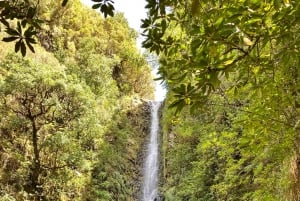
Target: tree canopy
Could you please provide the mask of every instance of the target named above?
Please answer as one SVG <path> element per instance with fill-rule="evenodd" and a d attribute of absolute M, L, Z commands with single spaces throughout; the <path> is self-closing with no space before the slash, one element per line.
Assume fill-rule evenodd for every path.
<path fill-rule="evenodd" d="M 169 90 L 163 115 L 163 178 L 162 193 L 167 200 L 300 200 L 299 185 L 299 138 L 300 106 L 299 61 L 300 1 L 257 1 L 253 0 L 211 1 L 196 1 L 170 1 L 166 4 L 159 4 L 149 0 L 150 15 L 144 22 L 146 39 L 143 45 L 159 54 L 161 80 L 165 82 Z"/>
<path fill-rule="evenodd" d="M 280 1 L 276 0 L 267 2 L 255 1 L 204 1 L 195 0 L 191 1 L 158 1 L 148 1 L 149 17 L 143 21 L 144 34 L 146 37 L 143 46 L 161 55 L 161 65 L 159 71 L 163 80 L 170 84 L 170 88 L 178 97 L 174 103 L 179 110 L 185 105 L 199 107 L 210 93 L 218 88 L 222 82 L 228 78 L 230 74 L 239 74 L 239 82 L 243 83 L 258 80 L 254 78 L 263 74 L 272 74 L 276 68 L 292 68 L 299 65 L 299 1 Z M 272 77 L 264 78 L 271 81 Z"/>
<path fill-rule="evenodd" d="M 31 36 L 38 42 L 33 45 L 35 52 L 26 51 L 26 57 L 14 53 L 13 43 L 0 42 L 0 197 L 0 201 L 17 200 L 113 200 L 130 200 L 137 196 L 139 187 L 137 182 L 141 164 L 138 159 L 146 133 L 147 118 L 143 117 L 147 111 L 147 104 L 140 99 L 151 99 L 153 95 L 151 68 L 147 63 L 145 58 L 136 47 L 137 32 L 130 28 L 123 14 L 117 13 L 112 17 L 106 19 L 91 9 L 83 6 L 79 0 L 74 0 L 62 7 L 60 1 L 40 1 L 34 19 L 43 19 L 44 23 L 36 22 L 41 28 Z M 27 23 L 25 27 L 21 24 L 23 19 L 7 20 L 11 29 L 16 30 L 30 27 L 33 21 Z M 33 1 L 24 1 L 22 5 L 20 1 L 3 1 L 17 8 L 26 8 L 27 4 L 32 6 Z M 27 50 L 29 46 L 24 50 L 27 38 L 22 38 L 21 51 Z M 0 32 L 0 37 L 8 38 L 7 33 Z"/>

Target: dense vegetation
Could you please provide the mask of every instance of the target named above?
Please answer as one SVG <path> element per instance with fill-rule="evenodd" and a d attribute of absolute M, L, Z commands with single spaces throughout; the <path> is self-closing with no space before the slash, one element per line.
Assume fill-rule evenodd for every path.
<path fill-rule="evenodd" d="M 162 111 L 162 143 L 161 194 L 167 201 L 233 201 L 243 200 L 300 201 L 300 103 L 299 64 L 300 2 L 296 0 L 272 0 L 268 1 L 250 0 L 204 1 L 196 0 L 147 0 L 148 18 L 143 20 L 144 36 L 143 46 L 157 53 L 160 59 L 159 72 L 169 91 Z M 32 51 L 36 35 L 42 47 L 36 45 L 34 49 L 37 53 L 24 58 L 6 52 L 13 46 L 1 44 L 0 93 L 1 97 L 0 108 L 1 160 L 0 179 L 2 200 L 72 200 L 133 200 L 139 188 L 135 182 L 138 177 L 138 154 L 146 130 L 147 120 L 142 104 L 137 108 L 139 97 L 149 98 L 151 90 L 149 67 L 133 46 L 136 33 L 129 29 L 125 19 L 119 14 L 105 20 L 95 13 L 83 8 L 78 1 L 38 1 L 38 9 L 33 11 L 30 6 L 18 4 L 13 0 L 11 4 L 1 2 L 0 6 L 5 10 L 12 8 L 25 12 L 1 13 L 1 22 L 6 28 L 5 42 L 15 42 L 15 50 L 25 55 L 28 48 Z M 111 5 L 102 10 L 103 5 L 112 1 L 93 0 L 104 13 L 111 15 Z M 9 13 L 20 22 L 12 20 L 8 27 L 6 21 L 10 18 Z M 31 5 L 32 1 L 24 1 Z"/>
<path fill-rule="evenodd" d="M 144 58 L 136 48 L 136 41 L 137 33 L 131 29 L 122 14 L 116 14 L 114 18 L 105 19 L 95 12 L 82 6 L 79 0 L 68 3 L 65 7 L 61 7 L 59 1 L 44 1 L 40 3 L 38 17 L 47 23 L 41 24 L 42 28 L 36 39 L 40 45 L 34 45 L 35 54 L 28 52 L 24 58 L 20 54 L 15 54 L 13 44 L 1 42 L 0 47 L 0 109 L 1 115 L 0 126 L 0 201 L 25 200 L 100 200 L 134 200 L 138 194 L 140 177 L 139 169 L 141 164 L 139 157 L 147 130 L 147 104 L 140 99 L 150 99 L 153 95 L 151 69 Z M 9 21 L 11 29 L 20 27 L 17 21 Z M 2 37 L 8 36 L 3 33 Z"/>
<path fill-rule="evenodd" d="M 162 162 L 163 166 L 161 190 L 167 200 L 217 201 L 236 200 L 289 200 L 293 201 L 300 200 L 300 153 L 299 146 L 300 126 L 300 86 L 299 82 L 300 70 L 299 48 L 300 44 L 300 18 L 299 1 L 257 1 L 253 0 L 225 1 L 170 1 L 166 4 L 157 5 L 150 0 L 148 6 L 156 16 L 144 20 L 145 33 L 148 37 L 143 45 L 160 54 L 160 73 L 169 90 L 164 109 L 162 122 L 163 130 Z"/>

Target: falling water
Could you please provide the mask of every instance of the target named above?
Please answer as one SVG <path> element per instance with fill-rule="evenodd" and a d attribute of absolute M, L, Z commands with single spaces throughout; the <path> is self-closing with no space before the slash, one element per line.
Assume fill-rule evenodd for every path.
<path fill-rule="evenodd" d="M 158 144 L 159 122 L 159 118 L 158 111 L 160 107 L 161 103 L 161 102 L 150 101 L 151 107 L 151 119 L 150 138 L 149 143 L 147 149 L 146 162 L 145 160 L 144 173 L 143 194 L 143 201 L 153 201 L 157 199 L 158 191 L 158 171 L 159 167 L 158 154 L 159 153 L 158 148 Z"/>

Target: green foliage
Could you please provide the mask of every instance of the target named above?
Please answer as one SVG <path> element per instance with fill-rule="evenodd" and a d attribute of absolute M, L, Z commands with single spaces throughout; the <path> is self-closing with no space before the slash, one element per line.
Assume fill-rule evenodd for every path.
<path fill-rule="evenodd" d="M 27 46 L 32 52 L 35 52 L 33 46 L 31 45 L 37 43 L 33 37 L 36 33 L 37 32 L 32 29 L 34 29 L 32 26 L 26 29 L 23 34 L 22 26 L 20 22 L 18 22 L 16 30 L 9 27 L 6 29 L 6 33 L 12 36 L 3 38 L 4 43 L 5 42 L 9 42 L 13 41 L 18 40 L 15 45 L 15 52 L 17 52 L 21 50 L 22 55 L 25 56 L 26 54 L 26 49 L 25 42 Z M 23 27 L 24 29 L 24 26 Z"/>
<path fill-rule="evenodd" d="M 40 2 L 38 12 L 35 17 L 49 22 L 43 24 L 37 36 L 31 37 L 37 37 L 44 49 L 37 43 L 34 48 L 36 53 L 27 52 L 26 57 L 22 58 L 10 53 L 13 44 L 1 43 L 0 50 L 0 139 L 1 143 L 0 148 L 0 197 L 4 199 L 25 200 L 135 200 L 139 190 L 139 169 L 141 165 L 138 154 L 142 148 L 142 143 L 146 135 L 147 117 L 142 115 L 147 111 L 140 99 L 152 97 L 153 90 L 152 79 L 150 75 L 151 69 L 137 49 L 135 41 L 137 35 L 130 27 L 122 14 L 116 14 L 113 18 L 103 19 L 99 14 L 83 7 L 79 1 L 68 2 L 64 7 L 60 7 L 61 1 Z M 17 29 L 21 25 L 20 33 L 25 31 L 29 25 L 24 26 L 16 21 L 10 21 L 9 27 L 13 30 Z M 21 42 L 26 45 L 27 38 L 23 37 Z"/>
<path fill-rule="evenodd" d="M 65 78 L 62 68 L 43 65 L 11 56 L 1 62 L 1 68 L 6 71 L 1 89 L 1 109 L 3 116 L 1 120 L 1 133 L 3 142 L 2 149 L 5 150 L 4 154 L 15 153 L 20 154 L 18 159 L 13 157 L 7 159 L 3 174 L 11 168 L 8 161 L 15 160 L 18 169 L 12 168 L 21 171 L 19 176 L 15 175 L 4 179 L 0 182 L 5 186 L 10 184 L 8 183 L 15 180 L 15 190 L 24 190 L 30 194 L 34 192 L 36 197 L 54 197 L 56 190 L 64 187 L 55 180 L 65 176 L 67 181 L 75 176 L 76 171 L 82 171 L 79 165 L 85 157 L 83 144 L 87 141 L 92 140 L 96 136 L 90 135 L 81 136 L 81 134 L 90 133 L 97 121 L 92 124 L 85 123 L 92 121 L 88 118 L 98 118 L 88 111 L 95 111 L 96 104 L 92 102 L 94 98 L 92 93 L 82 85 L 78 85 L 75 80 L 70 81 Z M 56 182 L 54 190 L 53 186 Z"/>
<path fill-rule="evenodd" d="M 295 158 L 299 158 L 299 133 L 298 124 L 300 115 L 299 102 L 299 1 L 217 1 L 213 2 L 196 0 L 188 1 L 149 1 L 147 6 L 150 11 L 148 18 L 143 21 L 146 39 L 142 45 L 160 55 L 159 72 L 162 80 L 166 82 L 169 92 L 166 105 L 170 110 L 165 110 L 163 120 L 163 153 L 164 181 L 162 187 L 166 200 L 298 200 L 300 196 L 298 175 L 299 165 L 295 165 Z"/>
<path fill-rule="evenodd" d="M 136 49 L 136 41 L 137 33 L 129 27 L 126 20 L 122 14 L 117 14 L 112 18 L 104 19 L 87 9 L 82 9 L 80 1 L 74 1 L 67 5 L 70 7 L 59 10 L 54 9 L 55 17 L 45 12 L 43 17 L 52 19 L 58 26 L 44 26 L 45 32 L 41 32 L 40 40 L 45 48 L 54 51 L 57 58 L 67 66 L 70 74 L 78 74 L 81 80 L 83 80 L 92 88 L 94 92 L 100 95 L 117 95 L 118 91 L 123 95 L 131 95 L 138 94 L 145 98 L 149 98 L 153 87 L 151 78 L 151 69 L 144 59 Z M 53 3 L 50 3 L 45 6 L 51 8 L 57 8 Z"/>
<path fill-rule="evenodd" d="M 186 2 L 184 1 L 148 1 L 147 6 L 150 12 L 148 18 L 143 21 L 144 34 L 146 38 L 143 44 L 147 48 L 160 54 L 161 56 L 161 65 L 159 71 L 163 78 L 170 86 L 170 90 L 175 92 L 181 84 L 191 87 L 191 94 L 183 94 L 183 90 L 179 94 L 187 96 L 189 103 L 197 108 L 203 101 L 203 97 L 207 96 L 213 91 L 217 89 L 224 80 L 228 77 L 230 73 L 239 72 L 241 76 L 240 82 L 246 82 L 252 76 L 258 73 L 268 73 L 277 68 L 277 64 L 274 59 L 281 55 L 285 55 L 287 51 L 296 54 L 299 50 L 299 41 L 296 36 L 299 31 L 299 1 L 287 1 L 283 2 L 275 0 L 267 2 L 249 1 L 240 1 L 212 2 L 195 0 Z M 182 100 L 182 104 L 177 104 L 179 110 L 185 105 Z M 182 96 L 177 98 L 174 103 L 184 99 Z M 279 63 L 287 61 L 282 58 Z M 173 86 L 175 82 L 179 86 Z M 195 4 L 199 6 L 194 7 Z"/>
<path fill-rule="evenodd" d="M 0 12 L 1 10 L 0 19 L 0 23 L 6 27 L 5 33 L 6 32 L 8 36 L 3 38 L 3 42 L 10 42 L 18 40 L 15 44 L 15 52 L 21 51 L 22 56 L 25 56 L 27 47 L 33 52 L 35 52 L 33 45 L 36 43 L 35 38 L 37 34 L 41 29 L 41 25 L 47 21 L 39 16 L 39 10 L 42 6 L 40 1 L 32 1 L 24 0 L 26 1 L 10 0 L 5 0 L 0 2 Z M 112 0 L 91 0 L 96 3 L 91 7 L 94 9 L 99 9 L 100 7 L 100 12 L 104 14 L 105 17 L 109 16 L 114 17 L 114 8 Z M 18 24 L 17 29 L 11 28 L 11 20 L 13 20 L 16 19 Z M 61 4 L 62 8 L 66 6 L 69 0 L 63 0 Z M 24 32 L 23 30 L 26 26 L 28 25 L 26 30 Z M 58 10 L 60 5 L 56 5 Z"/>
<path fill-rule="evenodd" d="M 163 190 L 167 200 L 297 200 L 299 196 L 298 181 L 295 176 L 299 168 L 294 161 L 299 155 L 298 137 L 299 129 L 295 129 L 299 118 L 299 108 L 295 102 L 299 95 L 291 92 L 299 85 L 295 83 L 300 72 L 293 67 L 286 68 L 286 62 L 282 68 L 277 68 L 271 81 L 267 81 L 270 75 L 262 73 L 253 77 L 254 81 L 240 85 L 239 74 L 229 77 L 230 82 L 224 82 L 216 91 L 211 93 L 206 102 L 195 113 L 190 113 L 186 105 L 176 117 L 172 115 L 177 108 L 164 111 L 164 146 L 165 170 Z M 166 101 L 166 106 L 172 106 L 176 97 L 170 93 Z"/>
<path fill-rule="evenodd" d="M 169 90 L 163 114 L 162 175 L 162 192 L 167 200 L 300 200 L 299 101 L 299 2 L 290 0 L 252 1 L 243 0 L 219 1 L 157 1 L 149 0 L 146 7 L 150 10 L 148 18 L 143 20 L 145 40 L 143 46 L 160 55 L 159 73 Z M 43 47 L 54 54 L 57 60 L 47 54 L 43 56 L 28 54 L 39 61 L 10 56 L 4 60 L 5 46 L 1 46 L 0 88 L 1 92 L 0 110 L 3 115 L 0 120 L 1 154 L 1 196 L 6 199 L 21 199 L 46 198 L 50 200 L 132 200 L 138 191 L 136 183 L 138 162 L 137 153 L 140 149 L 145 132 L 142 104 L 132 104 L 130 98 L 151 97 L 150 70 L 144 59 L 135 48 L 136 33 L 130 29 L 123 15 L 117 14 L 112 18 L 105 19 L 90 10 L 83 9 L 79 1 L 39 2 L 39 9 L 33 6 L 31 1 L 0 1 L 1 22 L 6 28 L 5 42 L 16 41 L 15 49 L 25 55 L 27 46 L 32 51 L 37 29 L 41 29 L 37 37 Z M 112 16 L 112 1 L 95 1 L 94 7 Z M 40 19 L 48 23 L 41 24 Z"/>
<path fill-rule="evenodd" d="M 136 166 L 142 167 L 143 160 L 140 157 L 144 139 L 147 134 L 149 122 L 148 104 L 146 102 L 134 106 L 125 100 L 122 105 L 129 110 L 122 110 L 113 117 L 113 121 L 104 138 L 108 143 L 103 146 L 98 156 L 99 159 L 93 170 L 91 184 L 94 187 L 88 189 L 88 199 L 93 200 L 112 200 L 137 200 L 141 190 L 139 185 L 141 172 Z"/>
<path fill-rule="evenodd" d="M 233 90 L 225 94 L 218 90 L 218 93 L 213 93 L 200 112 L 192 114 L 185 108 L 177 117 L 173 117 L 174 110 L 165 110 L 164 115 L 163 125 L 164 135 L 163 155 L 164 159 L 164 184 L 162 188 L 167 200 L 287 200 L 292 200 L 298 197 L 298 191 L 292 190 L 298 186 L 297 182 L 293 176 L 298 169 L 297 165 L 289 166 L 290 161 L 294 164 L 292 159 L 299 148 L 297 135 L 299 131 L 294 129 L 294 123 L 289 124 L 299 117 L 299 109 L 295 109 L 287 116 L 287 108 L 291 107 L 287 98 L 286 91 L 271 83 L 264 87 L 263 97 L 249 94 L 249 88 L 243 87 L 239 95 L 234 95 Z M 166 100 L 167 106 L 172 104 L 171 93 Z M 277 89 L 277 94 L 273 94 Z"/>

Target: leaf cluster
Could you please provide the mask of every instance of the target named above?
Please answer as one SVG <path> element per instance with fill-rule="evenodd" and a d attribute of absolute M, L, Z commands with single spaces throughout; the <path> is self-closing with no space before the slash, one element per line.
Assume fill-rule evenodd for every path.
<path fill-rule="evenodd" d="M 3 38 L 3 42 L 8 42 L 17 41 L 15 44 L 15 53 L 20 51 L 23 56 L 27 55 L 26 54 L 26 49 L 29 48 L 34 53 L 34 49 L 33 44 L 36 44 L 35 36 L 38 32 L 36 30 L 40 28 L 42 21 L 36 18 L 36 12 L 37 6 L 32 4 L 28 1 L 21 2 L 15 0 L 11 1 L 0 1 L 0 12 L 1 10 L 0 18 L 0 22 L 6 27 L 5 31 L 8 36 Z M 11 27 L 11 21 L 15 19 L 18 20 L 16 28 Z M 24 31 L 25 27 L 27 29 Z"/>
<path fill-rule="evenodd" d="M 189 96 L 192 105 L 201 102 L 203 96 L 208 96 L 223 82 L 228 78 L 230 74 L 238 72 L 238 73 L 249 76 L 240 82 L 247 82 L 254 72 L 248 69 L 259 67 L 261 73 L 266 72 L 272 69 L 276 68 L 272 62 L 279 52 L 284 52 L 286 39 L 291 38 L 294 42 L 290 45 L 294 47 L 292 52 L 297 52 L 299 40 L 294 40 L 296 34 L 299 30 L 299 15 L 295 13 L 299 10 L 299 3 L 295 1 L 290 1 L 287 3 L 276 1 L 267 2 L 249 1 L 244 1 L 209 2 L 205 1 L 201 2 L 195 0 L 190 2 L 176 1 L 169 2 L 165 1 L 153 2 L 149 0 L 147 6 L 151 12 L 148 18 L 143 20 L 144 34 L 146 38 L 143 45 L 150 50 L 160 54 L 161 65 L 159 69 L 162 78 L 169 86 L 169 90 L 176 90 L 182 84 L 193 88 L 192 92 Z M 198 8 L 193 6 L 198 4 Z M 181 94 L 185 94 L 182 90 Z"/>
<path fill-rule="evenodd" d="M 4 37 L 3 40 L 5 42 L 11 42 L 16 41 L 15 46 L 15 52 L 21 52 L 22 56 L 26 56 L 26 49 L 29 48 L 31 52 L 35 53 L 34 49 L 33 44 L 37 44 L 35 38 L 37 34 L 41 29 L 42 24 L 48 22 L 40 19 L 38 15 L 38 10 L 40 6 L 40 2 L 34 3 L 28 0 L 23 1 L 13 0 L 5 0 L 0 2 L 0 21 L 6 28 L 5 32 L 7 33 L 8 37 Z M 110 16 L 114 16 L 114 8 L 112 0 L 92 0 L 96 3 L 91 7 L 94 9 L 99 9 L 100 7 L 100 12 L 104 14 L 105 17 Z M 17 28 L 12 28 L 11 24 L 14 19 L 18 20 L 17 24 Z M 69 0 L 63 0 L 61 4 L 62 8 L 66 6 Z M 26 26 L 27 28 L 25 31 L 23 30 Z"/>

